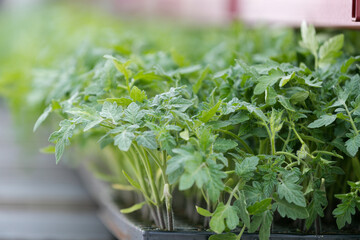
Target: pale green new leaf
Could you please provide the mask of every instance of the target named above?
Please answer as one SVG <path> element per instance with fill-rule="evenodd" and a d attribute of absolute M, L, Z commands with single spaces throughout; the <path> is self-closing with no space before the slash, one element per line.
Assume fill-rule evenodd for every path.
<path fill-rule="evenodd" d="M 131 89 L 130 94 L 130 96 L 133 100 L 135 102 L 140 102 L 142 103 L 146 98 L 147 100 L 147 97 L 145 91 L 141 90 L 135 86 Z"/>
<path fill-rule="evenodd" d="M 342 49 L 344 41 L 344 37 L 343 33 L 333 37 L 329 39 L 320 47 L 319 52 L 319 65 L 320 67 L 324 67 L 332 63 L 335 59 L 337 57 L 341 54 L 340 50 Z"/>
<path fill-rule="evenodd" d="M 209 212 L 209 211 L 198 206 L 196 206 L 196 209 L 199 214 L 205 217 L 211 217 L 213 214 Z"/>
<path fill-rule="evenodd" d="M 328 114 L 324 115 L 320 116 L 321 117 L 308 125 L 309 128 L 317 128 L 330 125 L 331 124 L 336 120 L 336 115 L 326 115 Z"/>
<path fill-rule="evenodd" d="M 120 211 L 121 213 L 126 214 L 134 212 L 141 209 L 146 203 L 145 200 L 144 202 L 138 203 L 128 208 L 122 209 Z"/>
<path fill-rule="evenodd" d="M 40 116 L 37 120 L 33 128 L 34 133 L 40 125 L 45 121 L 49 114 L 52 110 L 52 105 L 49 105 Z"/>
<path fill-rule="evenodd" d="M 301 33 L 302 41 L 300 42 L 300 46 L 304 48 L 309 50 L 315 57 L 317 57 L 318 43 L 317 39 L 316 38 L 316 33 L 315 28 L 311 25 L 307 25 L 306 22 L 302 22 L 301 27 Z"/>
<path fill-rule="evenodd" d="M 199 118 L 201 121 L 205 123 L 211 120 L 216 114 L 218 110 L 221 105 L 222 101 L 220 101 L 215 105 L 211 108 L 212 109 L 202 111 Z"/>

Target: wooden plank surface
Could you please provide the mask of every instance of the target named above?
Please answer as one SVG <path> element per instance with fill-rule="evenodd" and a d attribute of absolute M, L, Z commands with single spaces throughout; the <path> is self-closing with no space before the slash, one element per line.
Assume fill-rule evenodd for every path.
<path fill-rule="evenodd" d="M 62 165 L 56 165 L 53 156 L 48 156 L 40 154 L 32 155 L 25 153 L 16 141 L 14 132 L 11 125 L 12 122 L 8 111 L 0 106 L 0 240 L 109 240 L 114 239 L 97 217 L 97 210 L 93 201 L 83 187 L 74 171 Z"/>

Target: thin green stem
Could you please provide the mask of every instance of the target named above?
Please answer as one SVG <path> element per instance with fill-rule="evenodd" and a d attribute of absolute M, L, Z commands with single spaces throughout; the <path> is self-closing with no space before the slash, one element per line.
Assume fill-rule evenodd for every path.
<path fill-rule="evenodd" d="M 323 154 L 333 156 L 338 158 L 343 159 L 343 156 L 340 155 L 335 153 L 326 151 L 316 150 L 317 151 L 313 151 L 312 154 Z"/>
<path fill-rule="evenodd" d="M 224 133 L 230 136 L 231 136 L 237 140 L 241 143 L 248 153 L 254 154 L 254 152 L 252 150 L 245 141 L 235 134 L 227 130 L 220 129 L 216 130 Z"/>
<path fill-rule="evenodd" d="M 245 230 L 246 226 L 244 225 L 241 230 L 241 231 L 237 237 L 236 239 L 239 240 L 241 240 L 241 238 Z"/>
<path fill-rule="evenodd" d="M 356 126 L 352 117 L 346 104 L 344 103 L 343 105 L 348 115 L 350 122 L 350 123 L 352 127 L 355 132 L 356 136 L 357 135 L 359 134 Z"/>

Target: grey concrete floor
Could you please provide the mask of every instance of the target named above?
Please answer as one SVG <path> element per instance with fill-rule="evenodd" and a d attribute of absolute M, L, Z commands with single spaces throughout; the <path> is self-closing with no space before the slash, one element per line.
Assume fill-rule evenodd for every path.
<path fill-rule="evenodd" d="M 40 154 L 27 154 L 20 145 L 16 141 L 11 119 L 9 112 L 5 108 L 0 106 L 0 240 L 70 240 L 107 240 L 114 239 L 98 218 L 96 212 L 96 206 L 82 185 L 75 172 L 62 164 L 56 165 L 53 156 Z"/>

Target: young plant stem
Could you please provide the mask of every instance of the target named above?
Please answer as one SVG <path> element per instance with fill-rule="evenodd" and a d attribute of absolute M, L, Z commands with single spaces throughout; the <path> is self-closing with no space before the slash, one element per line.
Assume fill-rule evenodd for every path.
<path fill-rule="evenodd" d="M 357 128 L 353 119 L 350 112 L 349 111 L 349 110 L 346 104 L 344 103 L 343 105 L 346 111 L 350 121 L 350 123 L 352 127 L 355 132 L 356 136 L 357 135 L 359 134 Z"/>
<path fill-rule="evenodd" d="M 252 150 L 245 141 L 235 134 L 229 131 L 221 129 L 216 130 L 224 133 L 234 138 L 240 142 L 246 150 L 249 153 L 254 154 L 254 152 Z"/>
<path fill-rule="evenodd" d="M 236 238 L 237 240 L 241 240 L 241 238 L 245 230 L 246 226 L 244 225 L 241 230 L 239 234 Z"/>
<path fill-rule="evenodd" d="M 144 166 L 147 176 L 149 180 L 151 189 L 152 195 L 154 198 L 156 204 L 157 212 L 159 218 L 160 226 L 161 230 L 166 228 L 165 224 L 164 217 L 161 205 L 162 205 L 161 202 L 158 190 L 157 189 L 153 175 L 150 162 L 149 161 L 147 154 L 143 151 L 142 147 L 140 147 L 135 143 L 134 142 L 134 146 Z"/>

